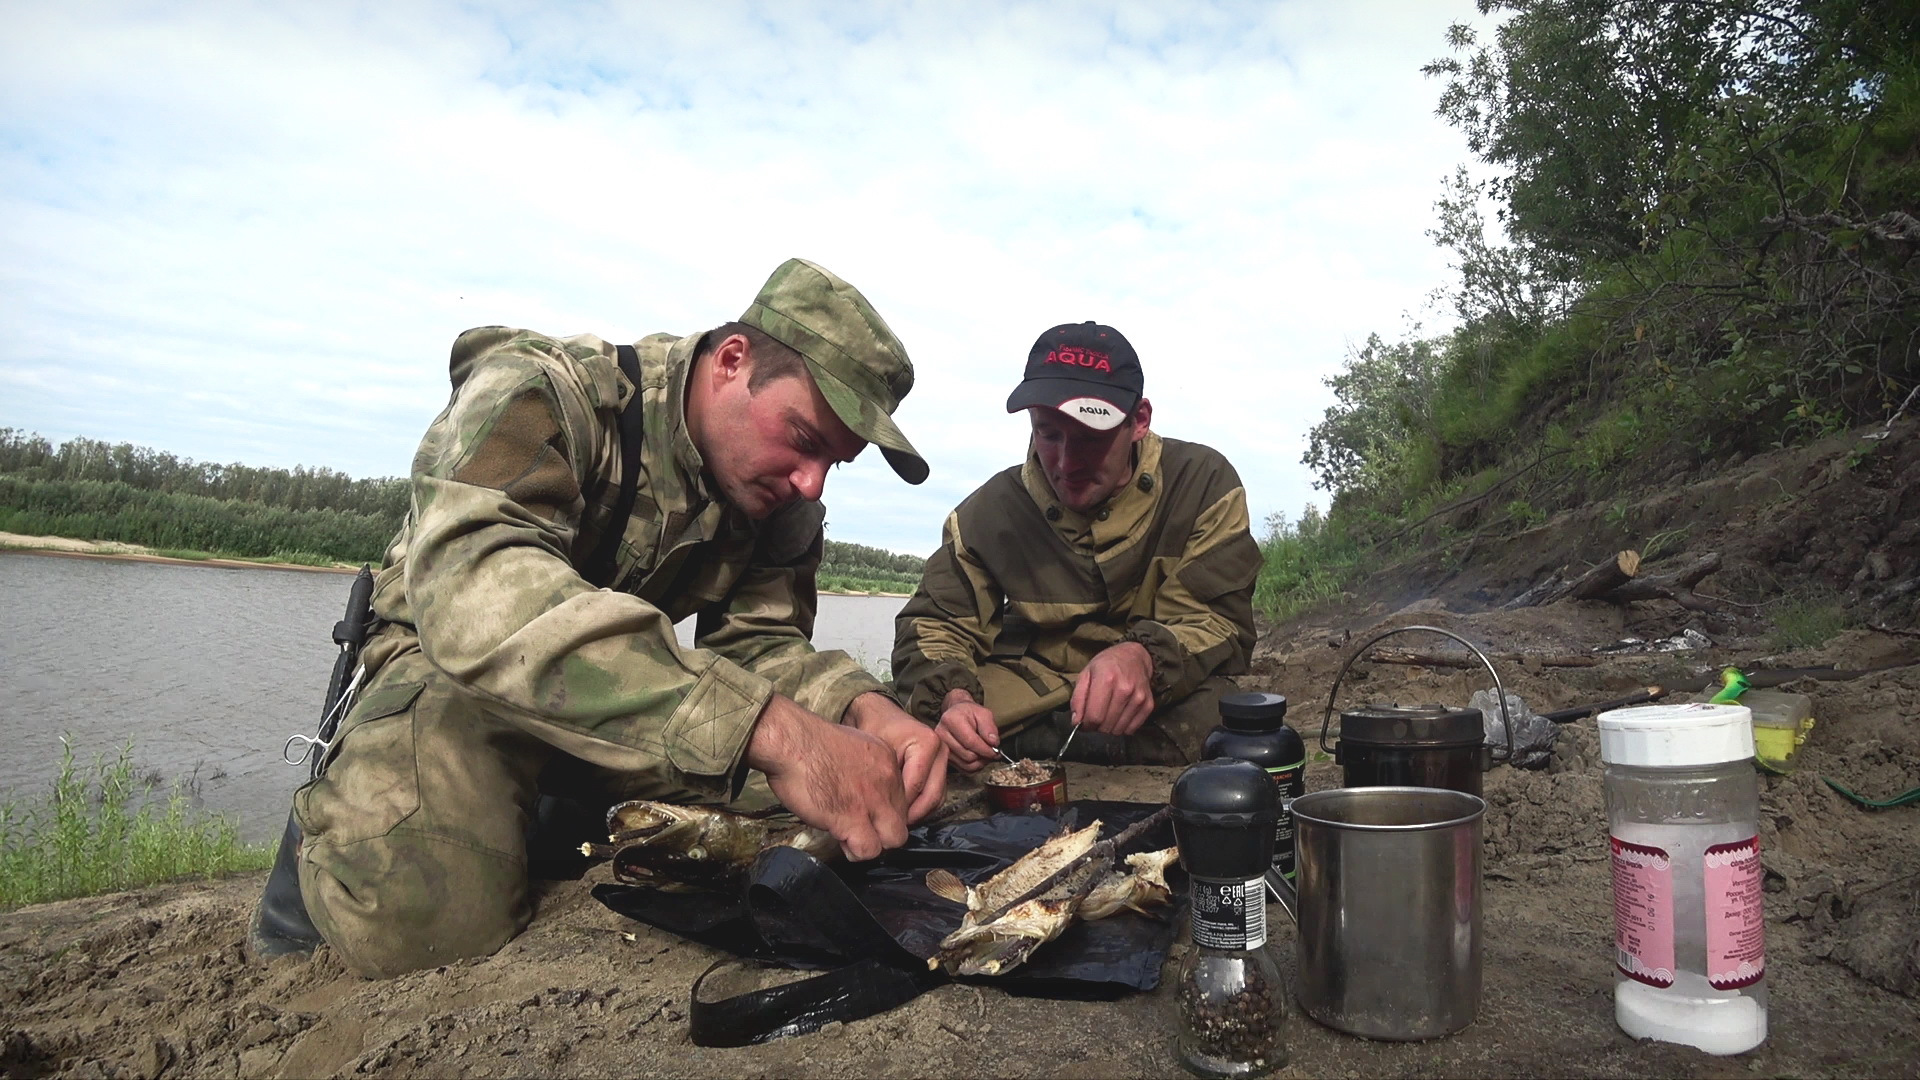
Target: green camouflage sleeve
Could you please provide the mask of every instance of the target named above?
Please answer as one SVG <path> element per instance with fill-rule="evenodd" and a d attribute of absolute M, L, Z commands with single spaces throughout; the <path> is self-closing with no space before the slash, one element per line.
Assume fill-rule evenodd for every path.
<path fill-rule="evenodd" d="M 988 655 L 999 632 L 1000 590 L 984 567 L 971 557 L 960 534 L 959 515 L 955 510 L 944 523 L 942 547 L 926 562 L 921 585 L 896 618 L 896 643 L 892 661 L 897 693 L 907 711 L 926 722 L 937 722 L 945 696 L 954 688 L 966 689 L 976 701 L 984 702 L 986 695 L 975 671 Z"/>
<path fill-rule="evenodd" d="M 1197 517 L 1182 557 L 1151 588 L 1147 617 L 1130 621 L 1126 639 L 1143 644 L 1154 662 L 1153 688 L 1156 702 L 1163 706 L 1186 697 L 1211 675 L 1243 673 L 1254 642 L 1252 595 L 1262 558 L 1251 533 L 1244 489 L 1229 468 L 1222 479 L 1225 489 Z"/>
<path fill-rule="evenodd" d="M 882 683 L 842 650 L 816 651 L 810 643 L 817 609 L 816 574 L 824 553 L 824 506 L 801 502 L 786 507 L 765 522 L 758 533 L 752 565 L 733 588 L 724 606 L 703 611 L 696 624 L 696 643 L 769 680 L 774 691 L 790 697 L 817 715 L 838 723 L 854 697 L 870 692 L 885 692 Z"/>
<path fill-rule="evenodd" d="M 406 562 L 406 589 L 423 652 L 432 663 L 477 695 L 566 736 L 581 733 L 634 750 L 639 772 L 656 772 L 661 782 L 726 794 L 772 684 L 716 650 L 681 649 L 666 615 L 634 595 L 592 587 L 569 561 L 585 498 L 618 465 L 608 388 L 582 376 L 560 342 L 523 335 L 487 345 L 424 440 L 413 466 L 411 543 Z"/>

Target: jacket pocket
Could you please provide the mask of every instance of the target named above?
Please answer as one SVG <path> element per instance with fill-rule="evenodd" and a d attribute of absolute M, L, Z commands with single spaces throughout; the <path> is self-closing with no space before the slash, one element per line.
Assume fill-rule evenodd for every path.
<path fill-rule="evenodd" d="M 350 712 L 328 752 L 327 764 L 320 778 L 302 787 L 295 795 L 295 813 L 304 832 L 317 842 L 348 843 L 383 836 L 419 809 L 420 795 L 416 758 L 414 708 L 425 683 L 400 683 L 383 687 L 362 698 Z"/>

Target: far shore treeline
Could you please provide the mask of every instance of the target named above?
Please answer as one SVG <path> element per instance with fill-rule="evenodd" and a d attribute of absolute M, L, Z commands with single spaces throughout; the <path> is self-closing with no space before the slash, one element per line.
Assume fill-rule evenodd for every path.
<path fill-rule="evenodd" d="M 378 563 L 407 511 L 410 487 L 405 477 L 355 478 L 329 469 L 303 466 L 289 469 L 198 462 L 163 451 L 81 437 L 55 445 L 40 435 L 0 427 L 0 532 L 143 545 L 163 554 L 229 557 L 305 564 Z M 918 585 L 923 559 L 868 546 L 828 540 L 818 583 L 826 591 L 909 592 Z"/>

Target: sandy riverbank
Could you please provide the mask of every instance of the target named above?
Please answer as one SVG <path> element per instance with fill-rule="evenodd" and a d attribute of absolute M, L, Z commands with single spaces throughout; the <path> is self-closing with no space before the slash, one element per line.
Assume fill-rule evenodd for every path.
<path fill-rule="evenodd" d="M 326 567 L 260 560 L 162 555 L 147 547 L 110 541 L 93 541 L 54 536 L 32 536 L 0 532 L 0 549 L 32 554 L 65 557 L 107 559 L 229 568 L 286 570 L 328 573 L 355 573 L 359 566 L 340 562 Z"/>
<path fill-rule="evenodd" d="M 162 555 L 147 547 L 110 541 L 95 541 L 53 536 L 33 536 L 0 532 L 0 550 L 63 557 L 107 559 L 229 568 L 287 570 L 332 573 L 355 573 L 359 568 L 356 564 L 339 563 L 326 567 L 266 561 L 208 557 L 194 558 Z M 864 596 L 906 599 L 912 594 L 902 592 L 875 592 L 848 590 L 819 589 L 821 595 Z"/>

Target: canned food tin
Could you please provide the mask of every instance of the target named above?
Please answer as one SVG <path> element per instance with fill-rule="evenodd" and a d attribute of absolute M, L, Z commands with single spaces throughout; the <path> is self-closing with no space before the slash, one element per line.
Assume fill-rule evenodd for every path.
<path fill-rule="evenodd" d="M 1020 812 L 1066 805 L 1067 800 L 1064 765 L 1058 762 L 1041 762 L 1028 759 L 1015 766 L 1006 766 L 989 772 L 982 778 L 988 805 L 997 811 Z M 1008 779 L 1025 780 L 1015 774 L 1016 769 L 1031 769 L 1036 767 L 1044 772 L 1046 777 L 1038 781 L 1007 783 Z"/>

